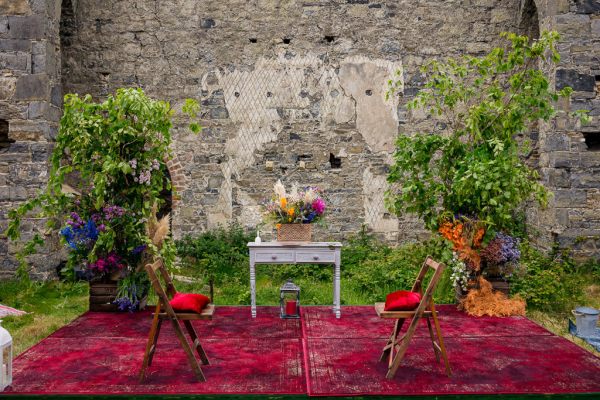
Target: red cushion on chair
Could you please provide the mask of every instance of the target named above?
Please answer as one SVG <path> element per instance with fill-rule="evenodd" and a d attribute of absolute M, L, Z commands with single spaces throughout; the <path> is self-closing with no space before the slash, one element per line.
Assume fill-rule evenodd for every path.
<path fill-rule="evenodd" d="M 169 303 L 175 311 L 182 312 L 190 312 L 201 313 L 203 308 L 210 303 L 210 299 L 206 296 L 201 294 L 185 293 L 181 293 L 177 292 Z"/>
<path fill-rule="evenodd" d="M 416 309 L 419 304 L 421 300 L 421 295 L 420 293 L 402 290 L 390 293 L 386 297 L 385 307 L 384 310 L 387 311 L 410 311 Z"/>

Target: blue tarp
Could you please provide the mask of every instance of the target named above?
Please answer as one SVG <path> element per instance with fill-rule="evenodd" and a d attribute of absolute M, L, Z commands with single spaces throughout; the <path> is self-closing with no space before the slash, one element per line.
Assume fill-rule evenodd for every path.
<path fill-rule="evenodd" d="M 571 334 L 584 340 L 594 347 L 597 351 L 600 351 L 600 328 L 596 328 L 596 330 L 593 336 L 587 337 L 578 336 L 576 333 L 577 332 L 575 323 L 573 323 L 569 318 L 569 331 Z"/>

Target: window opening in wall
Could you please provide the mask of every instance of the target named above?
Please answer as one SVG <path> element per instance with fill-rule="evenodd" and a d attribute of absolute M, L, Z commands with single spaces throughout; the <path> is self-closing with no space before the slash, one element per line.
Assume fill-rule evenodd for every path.
<path fill-rule="evenodd" d="M 325 36 L 324 37 L 324 41 L 329 42 L 327 43 L 331 43 L 335 41 L 335 36 L 331 35 L 327 35 Z"/>
<path fill-rule="evenodd" d="M 592 132 L 588 133 L 583 133 L 585 143 L 589 151 L 600 151 L 600 132 Z"/>
<path fill-rule="evenodd" d="M 289 44 L 291 43 L 291 39 L 289 38 L 284 38 L 283 41 L 284 44 Z"/>
<path fill-rule="evenodd" d="M 0 151 L 9 147 L 12 142 L 13 144 L 15 140 L 9 139 L 9 124 L 7 120 L 0 119 Z"/>
<path fill-rule="evenodd" d="M 251 38 L 249 39 L 250 43 L 257 43 L 257 38 Z"/>
<path fill-rule="evenodd" d="M 341 168 L 341 158 L 337 157 L 334 156 L 333 153 L 330 153 L 330 160 L 329 160 L 331 168 L 333 169 L 337 169 Z"/>

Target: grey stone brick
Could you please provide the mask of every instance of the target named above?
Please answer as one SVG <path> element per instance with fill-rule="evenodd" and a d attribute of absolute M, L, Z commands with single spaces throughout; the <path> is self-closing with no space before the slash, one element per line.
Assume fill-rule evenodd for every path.
<path fill-rule="evenodd" d="M 576 5 L 578 14 L 579 13 L 588 14 L 600 13 L 600 1 L 596 0 L 575 0 Z"/>
<path fill-rule="evenodd" d="M 16 85 L 15 99 L 20 100 L 47 100 L 50 94 L 50 90 L 48 76 L 45 74 L 33 74 L 31 75 L 26 75 L 19 78 Z"/>
<path fill-rule="evenodd" d="M 571 87 L 574 91 L 582 91 L 593 92 L 595 89 L 595 80 L 594 76 L 589 75 L 580 73 L 575 70 L 565 69 L 560 69 L 556 71 L 556 88 L 560 90 L 567 86 Z"/>
<path fill-rule="evenodd" d="M 46 19 L 40 15 L 33 15 L 29 16 L 9 16 L 8 19 L 9 31 L 8 33 L 11 38 L 20 39 L 41 39 L 44 37 L 46 28 Z"/>

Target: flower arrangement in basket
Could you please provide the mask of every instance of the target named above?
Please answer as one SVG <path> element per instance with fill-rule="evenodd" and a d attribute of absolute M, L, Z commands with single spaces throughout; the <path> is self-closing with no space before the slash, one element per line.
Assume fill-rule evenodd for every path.
<path fill-rule="evenodd" d="M 454 256 L 450 264 L 452 272 L 451 279 L 459 291 L 467 294 L 460 300 L 460 306 L 470 314 L 478 316 L 487 315 L 501 316 L 516 315 L 525 315 L 525 302 L 518 296 L 508 299 L 504 293 L 492 290 L 494 286 L 483 277 L 507 279 L 518 267 L 520 253 L 518 246 L 518 239 L 501 232 L 491 233 L 484 223 L 478 219 L 459 216 L 454 218 L 444 218 L 440 223 L 438 233 L 453 244 Z M 487 233 L 493 235 L 491 240 L 487 244 L 484 238 Z"/>
<path fill-rule="evenodd" d="M 307 187 L 300 190 L 296 184 L 292 186 L 291 190 L 288 194 L 283 184 L 278 180 L 274 187 L 274 194 L 272 198 L 264 204 L 264 210 L 266 219 L 276 224 L 278 241 L 310 241 L 312 234 L 311 224 L 319 222 L 323 220 L 326 207 L 326 203 L 320 189 L 315 187 Z"/>

